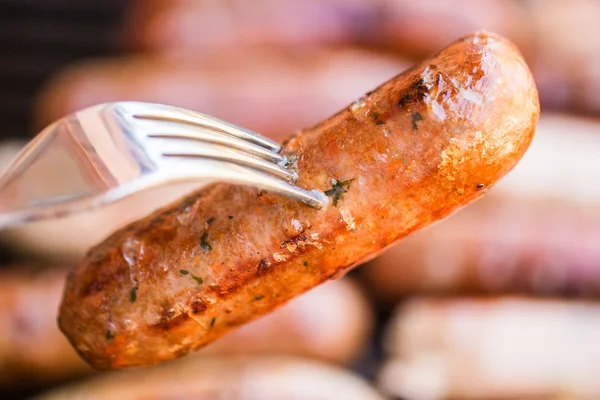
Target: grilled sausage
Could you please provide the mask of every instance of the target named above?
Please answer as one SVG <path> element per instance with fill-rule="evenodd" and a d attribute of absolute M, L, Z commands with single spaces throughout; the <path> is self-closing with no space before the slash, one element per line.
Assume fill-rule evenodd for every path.
<path fill-rule="evenodd" d="M 600 206 L 585 208 L 577 204 L 546 199 L 535 200 L 519 197 L 498 196 L 495 191 L 482 200 L 430 229 L 415 234 L 361 269 L 361 274 L 379 301 L 391 304 L 411 294 L 426 293 L 442 295 L 459 294 L 513 294 L 547 296 L 573 296 L 598 298 L 600 294 L 600 245 Z"/>
<path fill-rule="evenodd" d="M 237 400 L 257 399 L 268 400 L 303 400 L 308 399 L 331 400 L 343 399 L 348 400 L 384 400 L 383 396 L 363 378 L 350 371 L 314 360 L 283 356 L 241 357 L 226 357 L 190 358 L 154 368 L 120 371 L 101 375 L 95 378 L 53 389 L 34 398 L 38 400 L 110 400 L 117 399 L 140 400 L 214 400 L 218 399 Z"/>
<path fill-rule="evenodd" d="M 259 0 L 250 4 L 242 0 L 223 2 L 200 2 L 193 0 L 174 0 L 167 2 L 159 0 L 135 0 L 130 3 L 129 9 L 122 23 L 123 28 L 119 37 L 121 43 L 125 48 L 137 51 L 154 51 L 168 53 L 185 51 L 202 52 L 212 48 L 223 48 L 228 47 L 238 49 L 258 45 L 302 46 L 326 43 L 337 44 L 355 39 L 369 33 L 370 26 L 382 21 L 377 19 L 381 6 L 380 1 L 367 0 L 335 1 L 309 0 L 300 2 L 283 0 Z"/>
<path fill-rule="evenodd" d="M 346 364 L 355 361 L 359 355 L 363 353 L 370 337 L 374 324 L 372 312 L 361 287 L 349 277 L 324 284 L 288 303 L 262 318 L 257 319 L 213 342 L 197 353 L 199 356 L 208 355 L 239 354 L 287 354 L 322 360 L 337 364 Z"/>
<path fill-rule="evenodd" d="M 597 372 L 600 367 L 600 347 L 597 339 L 600 334 L 600 306 L 594 302 L 547 299 L 543 300 L 512 296 L 495 298 L 413 299 L 405 303 L 397 310 L 386 331 L 385 350 L 389 358 L 384 364 L 377 379 L 381 390 L 391 398 L 426 399 L 521 399 L 597 399 L 600 395 L 600 382 L 597 378 Z"/>
<path fill-rule="evenodd" d="M 538 122 L 536 137 L 527 153 L 514 170 L 494 188 L 493 192 L 480 201 L 430 229 L 415 234 L 361 269 L 361 273 L 378 299 L 391 303 L 413 293 L 435 292 L 439 294 L 476 293 L 501 293 L 600 297 L 600 188 L 588 183 L 600 180 L 600 123 L 592 119 L 547 113 Z"/>
<path fill-rule="evenodd" d="M 39 93 L 35 113 L 36 126 L 40 129 L 67 114 L 95 104 L 123 100 L 151 101 L 196 109 L 257 131 L 276 140 L 284 139 L 283 133 L 293 131 L 325 118 L 345 105 L 349 98 L 357 97 L 377 84 L 394 76 L 398 71 L 410 66 L 408 62 L 374 52 L 350 48 L 339 48 L 334 51 L 319 49 L 284 50 L 266 49 L 259 50 L 195 54 L 172 58 L 148 55 L 92 60 L 70 66 L 55 75 Z M 145 191 L 101 209 L 77 214 L 59 220 L 43 221 L 12 227 L 3 231 L 0 240 L 28 255 L 34 254 L 43 258 L 59 259 L 72 263 L 83 257 L 88 249 L 117 229 L 140 218 L 196 189 L 196 185 L 188 183 L 157 188 Z M 65 156 L 64 162 L 54 167 L 71 168 L 71 161 Z M 19 151 L 21 147 L 11 146 L 6 153 Z M 0 147 L 0 165 L 3 159 L 3 147 Z M 60 180 L 62 176 L 58 173 L 54 179 Z M 48 185 L 56 184 L 50 179 Z"/>
<path fill-rule="evenodd" d="M 476 0 L 432 0 L 425 2 L 406 0 L 364 0 L 342 1 L 336 0 L 284 1 L 261 0 L 253 2 L 231 1 L 218 3 L 189 0 L 174 0 L 169 2 L 155 1 L 134 1 L 125 21 L 121 40 L 129 49 L 167 53 L 191 52 L 198 53 L 218 49 L 233 48 L 237 50 L 265 44 L 292 47 L 333 43 L 338 44 L 360 44 L 378 47 L 386 47 L 407 57 L 421 57 L 446 44 L 449 37 L 457 37 L 482 26 L 504 35 L 516 43 L 523 52 L 532 70 L 538 86 L 544 109 L 567 110 L 598 114 L 600 110 L 600 81 L 596 72 L 600 66 L 600 41 L 597 34 L 597 22 L 600 18 L 600 2 L 593 0 L 490 0 L 483 2 Z M 252 11 L 261 9 L 261 18 L 252 18 Z"/>
<path fill-rule="evenodd" d="M 283 133 L 296 130 L 322 120 L 346 105 L 349 99 L 357 97 L 381 82 L 389 79 L 413 63 L 373 51 L 347 47 L 330 51 L 322 49 L 288 49 L 264 48 L 247 51 L 216 51 L 181 55 L 177 57 L 167 57 L 159 55 L 140 55 L 109 59 L 91 60 L 70 66 L 54 76 L 39 93 L 35 112 L 36 126 L 40 129 L 68 113 L 99 103 L 122 100 L 152 101 L 198 110 L 254 130 L 277 139 L 284 139 Z"/>
<path fill-rule="evenodd" d="M 56 314 L 60 301 L 65 279 L 66 271 L 60 268 L 43 271 L 34 270 L 18 264 L 14 269 L 0 270 L 0 386 L 34 385 L 59 381 L 64 378 L 92 372 L 93 370 L 82 361 L 56 326 Z"/>
<path fill-rule="evenodd" d="M 431 51 L 447 44 L 448 38 L 459 37 L 484 26 L 524 45 L 524 33 L 528 33 L 527 9 L 521 1 L 489 0 L 484 3 L 477 0 L 431 0 L 427 2 L 417 2 L 409 0 L 306 0 L 301 2 L 290 0 L 256 0 L 250 4 L 243 0 L 231 0 L 227 2 L 199 2 L 195 0 L 138 0 L 132 2 L 123 24 L 120 40 L 125 47 L 133 50 L 164 53 L 203 52 L 217 48 L 244 48 L 267 44 L 287 47 L 332 44 L 342 44 L 385 45 L 409 54 L 425 56 Z M 254 16 L 255 11 L 260 9 L 260 19 Z"/>
<path fill-rule="evenodd" d="M 214 184 L 117 232 L 89 252 L 68 278 L 58 323 L 80 354 L 95 368 L 104 369 L 156 363 L 181 356 L 208 343 L 234 328 L 274 309 L 326 280 L 342 276 L 346 271 L 370 259 L 401 238 L 448 215 L 480 196 L 519 161 L 531 142 L 540 110 L 537 93 L 531 74 L 517 49 L 508 41 L 492 34 L 478 33 L 459 40 L 430 59 L 396 77 L 322 123 L 295 136 L 284 144 L 282 152 L 293 161 L 302 187 L 323 190 L 330 198 L 329 204 L 319 211 L 278 195 L 229 184 Z"/>
<path fill-rule="evenodd" d="M 363 350 L 373 326 L 371 311 L 360 287 L 352 279 L 345 278 L 318 287 L 263 318 L 254 321 L 212 343 L 196 355 L 200 356 L 232 354 L 287 354 L 328 361 L 332 363 L 343 364 L 353 361 Z M 0 387 L 53 383 L 93 372 L 91 368 L 83 362 L 56 326 L 56 315 L 65 281 L 66 270 L 59 268 L 49 268 L 44 271 L 32 270 L 21 265 L 12 269 L 0 270 L 0 365 Z"/>

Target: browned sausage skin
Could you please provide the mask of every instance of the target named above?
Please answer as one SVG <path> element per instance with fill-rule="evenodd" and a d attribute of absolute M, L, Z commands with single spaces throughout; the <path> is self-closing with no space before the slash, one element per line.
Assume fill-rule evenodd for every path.
<path fill-rule="evenodd" d="M 115 233 L 89 253 L 69 277 L 60 311 L 59 325 L 82 356 L 97 369 L 152 364 L 177 357 L 199 348 L 237 326 L 270 311 L 311 288 L 367 260 L 406 235 L 448 215 L 478 197 L 516 164 L 532 140 L 539 113 L 538 95 L 530 73 L 517 49 L 509 42 L 492 34 L 478 33 L 457 41 L 430 59 L 391 80 L 331 118 L 289 140 L 282 149 L 296 164 L 299 186 L 327 191 L 332 202 L 320 211 L 280 196 L 230 184 L 215 184 Z"/>

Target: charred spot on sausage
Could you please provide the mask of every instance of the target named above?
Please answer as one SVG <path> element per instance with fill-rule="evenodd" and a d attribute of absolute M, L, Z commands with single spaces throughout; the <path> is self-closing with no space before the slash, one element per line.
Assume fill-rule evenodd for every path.
<path fill-rule="evenodd" d="M 182 324 L 191 318 L 186 314 L 180 314 L 176 316 L 171 318 L 167 316 L 162 320 L 156 324 L 152 325 L 154 328 L 163 330 L 168 331 Z"/>
<path fill-rule="evenodd" d="M 269 265 L 265 259 L 261 259 L 258 265 L 257 270 L 257 274 L 260 275 L 261 275 L 267 272 L 269 268 Z"/>
<path fill-rule="evenodd" d="M 413 105 L 424 100 L 425 96 L 428 92 L 429 88 L 424 79 L 422 78 L 412 84 L 401 97 L 399 100 L 398 105 L 400 108 L 404 108 L 408 106 Z"/>
<path fill-rule="evenodd" d="M 196 298 L 191 301 L 190 306 L 191 310 L 193 314 L 198 314 L 203 312 L 207 309 L 207 305 L 205 301 L 204 301 L 200 298 Z"/>

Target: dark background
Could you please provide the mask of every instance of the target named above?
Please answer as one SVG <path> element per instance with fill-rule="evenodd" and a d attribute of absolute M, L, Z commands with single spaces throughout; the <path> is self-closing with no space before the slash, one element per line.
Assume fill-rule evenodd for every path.
<path fill-rule="evenodd" d="M 53 73 L 77 59 L 108 55 L 120 52 L 117 45 L 117 30 L 121 21 L 127 2 L 120 0 L 0 0 L 0 119 L 2 123 L 1 138 L 5 139 L 29 137 L 33 134 L 31 124 L 32 105 L 39 88 Z"/>

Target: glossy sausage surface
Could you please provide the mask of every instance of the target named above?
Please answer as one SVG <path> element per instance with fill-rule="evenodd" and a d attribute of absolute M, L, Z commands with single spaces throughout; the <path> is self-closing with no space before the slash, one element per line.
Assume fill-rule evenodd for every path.
<path fill-rule="evenodd" d="M 323 284 L 279 308 L 274 312 L 247 324 L 205 347 L 197 355 L 202 358 L 208 356 L 286 354 L 343 365 L 355 361 L 363 351 L 373 329 L 374 319 L 367 299 L 358 283 L 348 277 Z M 0 270 L 0 383 L 1 389 L 54 384 L 77 378 L 94 372 L 77 354 L 56 325 L 56 312 L 59 306 L 67 271 L 50 266 L 44 269 L 18 264 L 13 267 Z"/>
<path fill-rule="evenodd" d="M 539 113 L 539 103 L 534 81 L 518 50 L 509 41 L 491 34 L 478 33 L 459 40 L 431 58 L 387 82 L 336 115 L 286 141 L 282 150 L 294 163 L 299 175 L 298 186 L 325 191 L 332 198 L 327 208 L 316 210 L 280 196 L 230 184 L 215 184 L 122 229 L 92 250 L 69 276 L 58 322 L 77 350 L 92 366 L 102 369 L 151 364 L 178 357 L 203 346 L 237 326 L 266 313 L 324 281 L 335 278 L 371 258 L 401 238 L 448 215 L 480 196 L 519 161 L 531 142 Z"/>

